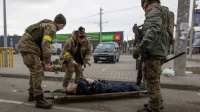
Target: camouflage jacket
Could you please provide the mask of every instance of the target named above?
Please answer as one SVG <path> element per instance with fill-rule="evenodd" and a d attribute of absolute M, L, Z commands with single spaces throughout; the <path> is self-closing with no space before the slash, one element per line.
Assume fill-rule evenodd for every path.
<path fill-rule="evenodd" d="M 63 49 L 60 54 L 60 58 L 61 64 L 64 63 L 72 63 L 74 61 L 74 57 L 73 56 L 76 52 L 78 47 L 78 43 L 77 36 L 76 36 L 78 32 L 76 29 L 75 31 L 73 31 L 72 35 L 67 39 L 66 43 L 63 48 Z M 86 66 L 86 64 L 89 60 L 90 62 L 91 54 L 91 46 L 89 40 L 86 38 L 85 42 L 81 45 L 80 51 L 81 55 L 80 58 L 82 58 L 84 66 L 85 68 Z"/>
<path fill-rule="evenodd" d="M 41 61 L 45 61 L 45 63 L 49 63 L 51 58 L 50 51 L 50 46 L 53 39 L 55 38 L 57 30 L 56 23 L 50 20 L 49 20 L 46 19 L 39 22 L 28 27 L 23 35 L 20 40 L 18 44 L 18 50 L 20 50 L 20 52 L 32 53 L 37 55 L 39 56 Z"/>
<path fill-rule="evenodd" d="M 168 31 L 167 33 L 167 29 L 164 29 L 163 26 L 168 20 L 167 15 L 168 17 L 167 13 L 162 10 L 162 6 L 159 4 L 156 5 L 148 11 L 147 11 L 145 15 L 146 19 L 144 22 L 143 31 L 143 39 L 140 45 L 140 46 L 144 46 L 148 50 L 148 54 L 153 55 L 163 56 L 167 56 L 168 54 L 169 49 L 170 45 L 171 37 L 170 38 Z"/>

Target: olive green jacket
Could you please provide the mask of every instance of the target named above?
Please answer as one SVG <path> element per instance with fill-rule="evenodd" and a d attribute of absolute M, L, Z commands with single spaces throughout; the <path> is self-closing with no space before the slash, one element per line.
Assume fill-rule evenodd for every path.
<path fill-rule="evenodd" d="M 49 20 L 46 19 L 39 22 L 28 27 L 23 35 L 20 40 L 17 47 L 20 52 L 30 53 L 35 54 L 39 56 L 41 61 L 45 61 L 45 63 L 49 64 L 51 57 L 50 51 L 50 46 L 52 41 L 55 37 L 56 36 L 57 28 L 56 23 L 50 20 Z"/>
<path fill-rule="evenodd" d="M 167 56 L 168 54 L 169 49 L 170 45 L 171 38 L 168 33 L 166 28 L 163 28 L 163 24 L 166 24 L 168 20 L 168 17 L 167 12 L 166 12 L 162 10 L 162 6 L 159 4 L 157 4 L 147 12 L 146 13 L 145 15 L 146 19 L 144 22 L 143 31 L 143 39 L 140 45 L 140 46 L 144 46 L 148 50 L 148 54 L 153 55 L 163 56 Z"/>
<path fill-rule="evenodd" d="M 66 63 L 72 63 L 74 61 L 74 57 L 73 56 L 76 52 L 78 47 L 78 43 L 77 36 L 78 31 L 76 30 L 74 31 L 73 31 L 72 35 L 67 39 L 66 43 L 63 48 L 63 49 L 60 54 L 60 58 L 61 64 Z M 90 62 L 91 55 L 92 57 L 91 52 L 91 45 L 88 39 L 86 38 L 84 43 L 81 46 L 80 51 L 81 55 L 80 58 L 82 58 L 84 66 L 85 68 L 86 66 L 86 64 L 89 60 Z"/>

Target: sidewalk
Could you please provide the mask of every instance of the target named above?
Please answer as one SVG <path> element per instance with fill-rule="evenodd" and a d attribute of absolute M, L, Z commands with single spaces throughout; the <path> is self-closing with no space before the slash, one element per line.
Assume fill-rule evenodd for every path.
<path fill-rule="evenodd" d="M 135 61 L 132 57 L 131 55 L 121 55 L 120 57 L 120 61 L 115 63 L 116 64 L 104 63 L 96 63 L 98 64 L 93 63 L 93 59 L 91 61 L 93 65 L 90 67 L 85 68 L 84 72 L 84 77 L 87 77 L 101 79 L 112 82 L 125 82 L 129 83 L 136 82 L 137 71 L 135 69 Z M 200 82 L 199 84 L 200 78 L 200 74 L 196 74 L 192 73 L 193 74 L 187 74 L 183 76 L 167 77 L 163 75 L 161 77 L 161 84 L 163 88 L 183 89 L 190 90 L 200 90 Z M 12 68 L 0 68 L 0 75 L 1 77 L 20 78 L 24 78 L 28 79 L 29 77 L 29 71 L 27 67 L 23 64 L 23 60 L 21 56 L 18 54 L 14 56 L 14 67 Z M 64 72 L 59 72 L 59 74 L 55 74 L 54 72 L 45 72 L 45 80 L 60 81 L 62 81 L 63 75 L 64 77 Z M 200 67 L 200 63 L 198 62 L 187 61 L 187 64 L 186 62 L 187 67 Z M 163 69 L 168 67 L 173 68 L 173 65 L 174 61 L 170 61 L 162 66 Z M 198 55 L 194 55 L 193 58 L 197 60 L 200 56 Z M 52 60 L 53 60 L 59 57 L 57 56 L 52 56 Z M 73 75 L 73 81 L 75 75 Z"/>

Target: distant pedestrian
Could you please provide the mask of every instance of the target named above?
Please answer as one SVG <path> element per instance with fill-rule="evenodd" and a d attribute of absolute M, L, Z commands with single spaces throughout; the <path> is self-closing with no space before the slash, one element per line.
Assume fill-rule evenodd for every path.
<path fill-rule="evenodd" d="M 29 96 L 28 101 L 32 101 L 36 99 L 36 103 L 35 107 L 37 108 L 41 108 L 48 109 L 52 107 L 54 105 L 49 103 L 44 100 L 43 91 L 42 86 L 41 88 L 42 81 L 44 77 L 44 72 L 43 67 L 45 67 L 47 71 L 51 71 L 50 62 L 51 57 L 50 50 L 50 46 L 52 42 L 56 35 L 56 32 L 64 28 L 66 24 L 66 20 L 64 16 L 62 14 L 58 14 L 55 18 L 54 21 L 46 19 L 43 20 L 35 24 L 29 26 L 25 31 L 18 44 L 18 50 L 20 50 L 20 52 L 23 58 L 24 63 L 28 68 L 30 72 L 30 77 L 29 82 L 30 88 L 28 89 L 29 91 Z"/>

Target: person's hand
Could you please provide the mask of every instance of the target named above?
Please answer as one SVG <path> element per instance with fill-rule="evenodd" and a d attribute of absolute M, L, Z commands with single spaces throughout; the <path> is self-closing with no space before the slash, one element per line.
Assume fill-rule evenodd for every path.
<path fill-rule="evenodd" d="M 92 65 L 90 61 L 87 62 L 87 63 L 90 67 Z"/>
<path fill-rule="evenodd" d="M 87 83 L 90 84 L 94 82 L 94 80 L 89 78 L 86 78 Z"/>
<path fill-rule="evenodd" d="M 166 58 L 167 61 L 169 59 L 167 55 Z"/>
<path fill-rule="evenodd" d="M 50 63 L 47 64 L 44 62 L 46 70 L 47 71 L 51 71 L 51 68 Z"/>
<path fill-rule="evenodd" d="M 98 83 L 99 82 L 98 79 L 92 79 Z"/>
<path fill-rule="evenodd" d="M 138 46 L 133 52 L 133 57 L 134 59 L 138 59 L 143 50 L 144 49 L 140 46 Z"/>
<path fill-rule="evenodd" d="M 66 93 L 70 92 L 75 93 L 76 93 L 77 84 L 72 84 L 68 86 L 66 90 Z"/>
<path fill-rule="evenodd" d="M 78 63 L 77 65 L 76 61 L 73 61 L 72 63 L 74 67 L 78 67 Z"/>
<path fill-rule="evenodd" d="M 43 61 L 41 61 L 41 64 L 44 69 L 45 67 L 45 62 Z"/>

